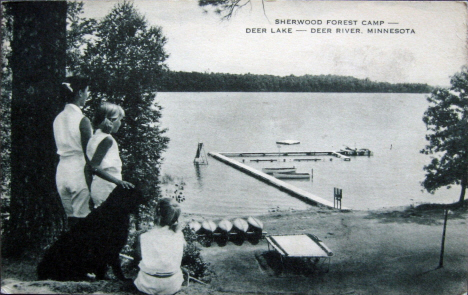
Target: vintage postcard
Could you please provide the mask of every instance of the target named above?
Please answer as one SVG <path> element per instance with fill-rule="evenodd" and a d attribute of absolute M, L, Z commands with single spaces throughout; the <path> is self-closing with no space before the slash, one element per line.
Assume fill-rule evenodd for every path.
<path fill-rule="evenodd" d="M 177 199 L 182 212 L 179 223 L 187 224 L 205 240 L 196 242 L 205 268 L 203 273 L 190 273 L 179 294 L 257 293 L 278 294 L 467 294 L 467 274 L 466 202 L 460 201 L 466 188 L 466 176 L 429 193 L 423 185 L 432 156 L 423 152 L 427 147 L 428 121 L 423 120 L 430 105 L 427 99 L 435 88 L 450 89 L 455 83 L 453 77 L 466 78 L 468 52 L 467 3 L 460 1 L 307 1 L 261 0 L 242 1 L 150 0 L 117 1 L 111 0 L 85 0 L 80 17 L 96 20 L 96 27 L 120 5 L 129 5 L 141 16 L 147 27 L 157 27 L 164 38 L 166 77 L 159 82 L 155 103 L 161 107 L 158 124 L 169 140 L 163 152 L 159 175 L 161 196 Z M 35 280 L 35 273 L 20 275 L 3 265 L 2 284 L 15 292 L 37 289 L 29 281 Z M 93 292 L 125 294 L 138 291 L 111 281 L 104 285 L 95 280 L 87 288 Z M 462 103 L 444 110 L 459 108 L 461 127 L 467 115 L 466 80 L 461 92 L 450 90 Z M 56 292 L 84 290 L 79 283 L 40 285 Z M 462 132 L 452 138 L 455 142 L 468 141 L 468 134 Z M 122 264 L 128 264 L 130 254 L 122 252 Z M 150 289 L 136 284 L 140 291 L 151 293 Z M 465 209 L 450 206 L 465 203 Z"/>

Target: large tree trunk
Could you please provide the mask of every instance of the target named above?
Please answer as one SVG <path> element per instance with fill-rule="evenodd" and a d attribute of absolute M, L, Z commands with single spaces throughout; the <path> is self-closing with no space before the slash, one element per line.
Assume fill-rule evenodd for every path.
<path fill-rule="evenodd" d="M 27 1 L 7 4 L 14 18 L 11 65 L 13 74 L 12 87 L 12 102 L 11 117 L 12 139 L 11 166 L 12 175 L 11 188 L 11 215 L 3 245 L 4 255 L 18 255 L 49 243 L 64 226 L 64 212 L 55 186 L 55 174 L 57 159 L 52 126 L 53 120 L 63 106 L 58 99 L 60 86 L 65 77 L 66 59 L 66 21 L 67 5 L 65 1 Z"/>

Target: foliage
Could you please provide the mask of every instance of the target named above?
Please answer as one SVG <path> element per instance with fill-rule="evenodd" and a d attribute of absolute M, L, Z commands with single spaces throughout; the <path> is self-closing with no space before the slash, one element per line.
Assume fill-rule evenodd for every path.
<path fill-rule="evenodd" d="M 167 183 L 166 184 L 165 197 L 173 199 L 179 203 L 180 203 L 184 202 L 186 198 L 184 194 L 184 190 L 185 182 L 182 180 L 177 183 L 174 183 L 173 186 L 172 186 Z M 162 183 L 164 180 L 163 178 Z M 166 173 L 165 176 L 167 175 Z"/>
<path fill-rule="evenodd" d="M 431 155 L 432 159 L 430 163 L 423 168 L 426 172 L 426 177 L 422 184 L 427 191 L 432 193 L 439 188 L 445 186 L 449 187 L 454 184 L 461 185 L 460 204 L 464 200 L 468 178 L 468 72 L 467 67 L 463 67 L 461 72 L 455 74 L 451 79 L 451 87 L 448 89 L 438 88 L 434 90 L 428 98 L 429 106 L 424 115 L 423 120 L 426 125 L 428 131 L 426 138 L 429 142 L 421 152 L 427 155 Z"/>
<path fill-rule="evenodd" d="M 200 7 L 203 7 L 205 10 L 209 7 L 213 8 L 215 13 L 220 15 L 222 20 L 229 20 L 233 16 L 234 16 L 237 11 L 245 6 L 253 4 L 251 0 L 199 0 L 198 2 Z M 265 0 L 261 1 L 264 13 L 265 13 Z"/>
<path fill-rule="evenodd" d="M 11 167 L 10 163 L 11 155 L 11 69 L 7 65 L 7 61 L 5 57 L 6 51 L 2 57 L 2 91 L 0 105 L 1 119 L 1 140 L 2 142 L 0 146 L 1 167 L 1 202 L 0 206 L 1 210 L 1 217 L 2 235 L 6 223 L 9 217 L 10 209 L 10 195 L 11 173 Z"/>
<path fill-rule="evenodd" d="M 138 184 L 150 201 L 147 214 L 152 219 L 152 208 L 160 195 L 159 186 L 159 173 L 162 158 L 161 154 L 167 147 L 169 139 L 164 136 L 165 130 L 160 127 L 161 108 L 155 101 L 161 77 L 166 72 L 165 60 L 168 56 L 163 48 L 166 40 L 159 27 L 148 27 L 146 20 L 138 12 L 131 2 L 124 2 L 115 5 L 109 14 L 97 24 L 96 33 L 92 38 L 88 38 L 84 51 L 79 67 L 80 72 L 91 78 L 91 99 L 88 103 L 90 114 L 103 101 L 109 101 L 122 106 L 127 113 L 119 132 L 115 136 L 119 143 L 120 153 L 123 164 L 123 179 Z"/>
<path fill-rule="evenodd" d="M 2 68 L 1 91 L 0 105 L 1 135 L 1 144 L 0 148 L 1 158 L 1 191 L 2 199 L 10 196 L 11 168 L 10 164 L 11 144 L 11 102 L 12 80 L 12 74 L 11 67 L 8 61 L 8 57 L 10 56 L 11 52 L 9 45 L 12 39 L 12 19 L 11 15 L 4 14 L 2 20 L 2 31 L 1 35 L 2 47 Z"/>
<path fill-rule="evenodd" d="M 296 76 L 292 75 L 282 77 L 270 75 L 238 74 L 186 72 L 168 72 L 163 82 L 161 91 L 181 91 L 196 92 L 200 91 L 209 92 L 228 92 L 232 91 L 237 92 L 357 92 L 380 93 L 428 93 L 433 89 L 426 84 L 415 84 L 405 83 L 393 84 L 385 82 L 375 82 L 368 79 L 358 79 L 353 77 L 329 75 L 312 75 Z"/>
<path fill-rule="evenodd" d="M 189 271 L 190 276 L 196 278 L 209 282 L 211 280 L 214 273 L 211 271 L 209 263 L 203 261 L 200 248 L 197 246 L 197 242 L 198 236 L 186 225 L 183 230 L 184 236 L 187 243 L 184 249 L 184 253 L 182 261 L 182 267 Z"/>
<path fill-rule="evenodd" d="M 71 1 L 67 3 L 67 67 L 69 72 L 76 72 L 82 56 L 87 44 L 93 37 L 97 23 L 96 20 L 92 19 L 84 18 L 80 16 L 84 11 L 83 9 L 84 3 L 82 2 Z"/>

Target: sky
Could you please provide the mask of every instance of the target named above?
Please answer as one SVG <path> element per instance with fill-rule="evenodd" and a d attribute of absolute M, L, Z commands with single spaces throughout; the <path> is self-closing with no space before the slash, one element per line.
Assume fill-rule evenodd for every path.
<path fill-rule="evenodd" d="M 448 1 L 421 2 L 401 1 L 302 1 L 266 0 L 264 12 L 261 0 L 253 0 L 228 21 L 222 21 L 219 16 L 212 12 L 205 13 L 196 0 L 133 0 L 134 5 L 151 26 L 160 26 L 168 41 L 165 47 L 170 56 L 166 62 L 169 68 L 174 71 L 228 73 L 242 74 L 246 73 L 284 76 L 291 75 L 340 75 L 393 83 L 425 83 L 435 86 L 449 86 L 451 76 L 467 64 L 468 57 L 467 42 L 467 11 L 465 3 Z M 106 15 L 118 1 L 88 0 L 85 4 L 85 16 L 99 19 Z M 382 29 L 394 33 L 374 33 Z M 297 24 L 300 20 L 307 23 Z"/>

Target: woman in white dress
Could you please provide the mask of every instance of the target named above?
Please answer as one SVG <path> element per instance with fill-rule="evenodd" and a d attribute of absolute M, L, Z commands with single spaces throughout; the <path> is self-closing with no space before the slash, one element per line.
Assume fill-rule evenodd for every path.
<path fill-rule="evenodd" d="M 56 185 L 70 226 L 77 222 L 79 218 L 85 218 L 90 212 L 89 204 L 90 194 L 85 175 L 85 167 L 87 160 L 85 156 L 86 147 L 89 140 L 92 135 L 92 129 L 90 120 L 82 113 L 81 109 L 85 104 L 88 97 L 88 83 L 87 78 L 76 76 L 74 77 L 68 77 L 66 82 L 62 83 L 62 96 L 66 103 L 64 110 L 56 117 L 53 123 L 53 129 L 57 152 L 60 158 L 56 173 Z"/>
<path fill-rule="evenodd" d="M 134 188 L 133 184 L 122 180 L 122 163 L 120 158 L 118 145 L 111 134 L 117 132 L 121 125 L 121 121 L 125 114 L 123 110 L 120 106 L 107 102 L 102 104 L 97 111 L 94 119 L 94 123 L 97 128 L 94 134 L 89 141 L 87 147 L 87 155 L 90 161 L 90 165 L 94 175 L 91 184 L 91 198 L 96 208 L 104 202 L 117 185 L 127 188 Z"/>
<path fill-rule="evenodd" d="M 183 275 L 181 269 L 181 265 L 185 243 L 186 243 L 180 226 L 178 226 L 178 219 L 181 211 L 179 206 L 173 199 L 167 198 L 158 201 L 156 226 L 147 232 L 140 235 L 138 243 L 136 259 L 141 259 L 139 266 L 140 270 L 134 283 L 139 291 L 149 294 L 173 294 L 179 291 L 183 282 Z"/>

